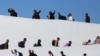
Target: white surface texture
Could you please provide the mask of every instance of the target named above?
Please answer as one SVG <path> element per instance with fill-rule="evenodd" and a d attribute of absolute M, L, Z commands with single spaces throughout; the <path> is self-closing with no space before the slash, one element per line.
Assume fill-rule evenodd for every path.
<path fill-rule="evenodd" d="M 89 40 L 87 39 L 91 39 L 93 41 L 95 40 L 97 36 L 100 36 L 100 24 L 87 23 L 83 22 L 64 21 L 62 20 L 46 20 L 40 19 L 40 20 L 24 18 L 17 17 L 3 16 L 1 14 L 0 19 L 0 44 L 4 43 L 7 40 L 5 39 L 9 39 L 10 40 L 9 45 L 9 49 L 7 50 L 0 50 L 0 56 L 13 56 L 15 55 L 11 54 L 11 51 L 9 50 L 16 49 L 20 51 L 22 51 L 22 52 L 24 56 L 28 56 L 29 55 L 28 50 L 30 49 L 34 50 L 35 54 L 36 52 L 38 56 L 49 56 L 48 53 L 49 49 L 50 50 L 54 53 L 54 56 L 61 56 L 60 53 L 60 51 L 64 51 L 64 53 L 68 56 L 83 56 L 83 53 L 87 53 L 87 56 L 100 56 L 100 45 L 94 44 L 96 45 L 83 46 L 82 44 L 83 42 Z M 60 37 L 59 46 L 60 47 L 52 47 L 51 43 L 53 39 L 57 39 L 55 38 Z M 23 40 L 23 38 L 27 38 L 26 45 L 25 43 L 25 48 L 22 48 L 22 49 L 17 46 L 18 42 Z M 41 39 L 42 41 L 42 47 L 33 47 L 33 44 L 37 42 L 38 39 Z M 72 43 L 72 46 L 70 47 L 63 47 L 66 42 L 70 41 L 71 39 Z"/>

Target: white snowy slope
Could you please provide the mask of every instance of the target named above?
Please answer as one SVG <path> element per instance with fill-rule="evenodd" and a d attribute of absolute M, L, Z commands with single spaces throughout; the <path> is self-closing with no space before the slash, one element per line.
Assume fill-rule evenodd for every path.
<path fill-rule="evenodd" d="M 0 56 L 13 56 L 15 55 L 11 54 L 11 51 L 9 50 L 16 49 L 23 52 L 24 56 L 28 56 L 28 50 L 30 49 L 34 50 L 37 54 L 39 56 L 48 56 L 48 50 L 51 50 L 54 54 L 56 56 L 61 56 L 60 53 L 61 50 L 63 50 L 67 56 L 82 56 L 83 53 L 86 52 L 88 56 L 100 56 L 100 45 L 96 45 L 95 43 L 95 45 L 83 46 L 82 44 L 83 42 L 89 40 L 87 39 L 91 39 L 93 43 L 93 41 L 97 38 L 95 37 L 100 36 L 100 24 L 89 23 L 81 22 L 77 22 L 58 20 L 47 20 L 39 19 L 41 20 L 32 19 L 17 17 L 4 16 L 0 15 L 0 44 L 4 43 L 7 40 L 5 39 L 9 39 L 10 41 L 9 45 L 9 49 L 7 50 L 0 50 Z M 27 41 L 25 45 L 25 48 L 22 49 L 17 46 L 18 42 L 23 40 L 23 38 L 27 38 Z M 53 39 L 57 39 L 55 38 L 60 37 L 59 46 L 60 47 L 52 47 L 51 43 Z M 38 39 L 41 39 L 42 41 L 42 47 L 33 47 L 33 44 L 37 42 Z M 66 42 L 69 42 L 67 41 L 72 41 L 72 46 L 70 47 L 63 47 Z"/>

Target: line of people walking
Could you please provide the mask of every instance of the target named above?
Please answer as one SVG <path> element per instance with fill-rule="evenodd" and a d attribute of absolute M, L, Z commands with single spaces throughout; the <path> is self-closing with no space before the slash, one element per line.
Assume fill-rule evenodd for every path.
<path fill-rule="evenodd" d="M 58 19 L 60 20 L 64 20 L 75 21 L 75 19 L 73 17 L 72 13 L 70 13 L 66 16 L 68 16 L 68 20 L 67 17 L 63 15 L 59 12 L 58 13 Z M 32 19 L 40 19 L 41 17 L 40 16 L 41 10 L 37 11 L 38 10 L 34 10 L 32 17 Z M 18 17 L 18 15 L 16 11 L 12 8 L 9 8 L 8 11 L 10 14 L 10 16 Z M 49 14 L 47 16 L 48 19 L 55 19 L 55 15 L 54 17 L 55 13 L 55 9 L 54 11 L 49 11 Z M 90 23 L 90 15 L 89 17 L 88 13 L 85 14 L 85 19 L 83 20 L 87 23 Z"/>

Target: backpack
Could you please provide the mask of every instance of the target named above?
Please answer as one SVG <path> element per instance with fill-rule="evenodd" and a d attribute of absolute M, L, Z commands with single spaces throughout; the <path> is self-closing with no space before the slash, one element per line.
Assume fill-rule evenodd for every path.
<path fill-rule="evenodd" d="M 19 56 L 23 56 L 24 55 L 20 52 L 19 51 Z"/>
<path fill-rule="evenodd" d="M 52 46 L 56 45 L 55 44 L 55 40 L 52 40 Z"/>

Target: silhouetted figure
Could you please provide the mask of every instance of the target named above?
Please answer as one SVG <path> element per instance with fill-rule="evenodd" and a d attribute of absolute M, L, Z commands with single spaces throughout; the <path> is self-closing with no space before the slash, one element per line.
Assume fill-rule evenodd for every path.
<path fill-rule="evenodd" d="M 17 14 L 15 10 L 11 8 L 9 8 L 8 11 L 10 13 L 10 17 L 11 16 L 17 17 Z"/>
<path fill-rule="evenodd" d="M 64 45 L 64 47 L 71 46 L 72 45 L 72 41 L 70 41 Z"/>
<path fill-rule="evenodd" d="M 96 41 L 95 39 L 95 44 L 100 44 L 100 36 L 97 36 Z"/>
<path fill-rule="evenodd" d="M 62 50 L 61 52 L 60 52 L 62 56 L 66 56 L 63 52 Z"/>
<path fill-rule="evenodd" d="M 37 56 L 37 54 L 35 54 L 33 50 L 29 50 L 29 56 Z"/>
<path fill-rule="evenodd" d="M 84 52 L 83 56 L 87 56 L 86 52 L 85 54 Z"/>
<path fill-rule="evenodd" d="M 49 56 L 54 56 L 52 52 L 50 51 L 48 51 Z"/>
<path fill-rule="evenodd" d="M 54 17 L 55 11 L 54 12 L 50 11 L 49 10 L 49 15 L 46 17 L 49 19 L 55 19 L 55 15 Z"/>
<path fill-rule="evenodd" d="M 29 51 L 29 56 L 33 56 L 33 55 L 30 49 Z"/>
<path fill-rule="evenodd" d="M 63 20 L 67 20 L 66 17 L 66 16 L 61 15 L 59 11 L 58 13 L 58 19 Z"/>
<path fill-rule="evenodd" d="M 25 37 L 22 42 L 21 40 L 18 44 L 18 47 L 23 48 L 25 48 L 25 44 L 27 39 Z"/>
<path fill-rule="evenodd" d="M 60 39 L 61 38 L 57 37 L 57 40 L 52 40 L 52 46 L 59 47 L 59 43 Z"/>
<path fill-rule="evenodd" d="M 90 23 L 90 16 L 89 18 L 88 13 L 86 13 L 85 16 L 85 21 L 86 23 Z"/>
<path fill-rule="evenodd" d="M 70 12 L 68 15 L 68 20 L 71 21 L 75 21 L 75 20 Z"/>
<path fill-rule="evenodd" d="M 34 19 L 40 19 L 40 15 L 39 15 L 41 11 L 42 10 L 36 11 L 38 10 L 34 10 L 34 13 L 32 17 Z"/>
<path fill-rule="evenodd" d="M 14 54 L 16 56 L 23 56 L 23 54 L 15 49 L 14 51 L 12 50 L 11 49 L 12 54 Z"/>
<path fill-rule="evenodd" d="M 93 43 L 92 44 L 90 38 L 88 41 L 84 42 L 83 41 L 83 45 L 92 45 Z"/>
<path fill-rule="evenodd" d="M 43 46 L 41 44 L 41 40 L 39 39 L 38 38 L 38 42 L 34 44 L 34 48 L 35 47 Z"/>
<path fill-rule="evenodd" d="M 6 42 L 0 45 L 0 49 L 8 49 L 9 47 L 9 40 L 7 38 Z"/>

